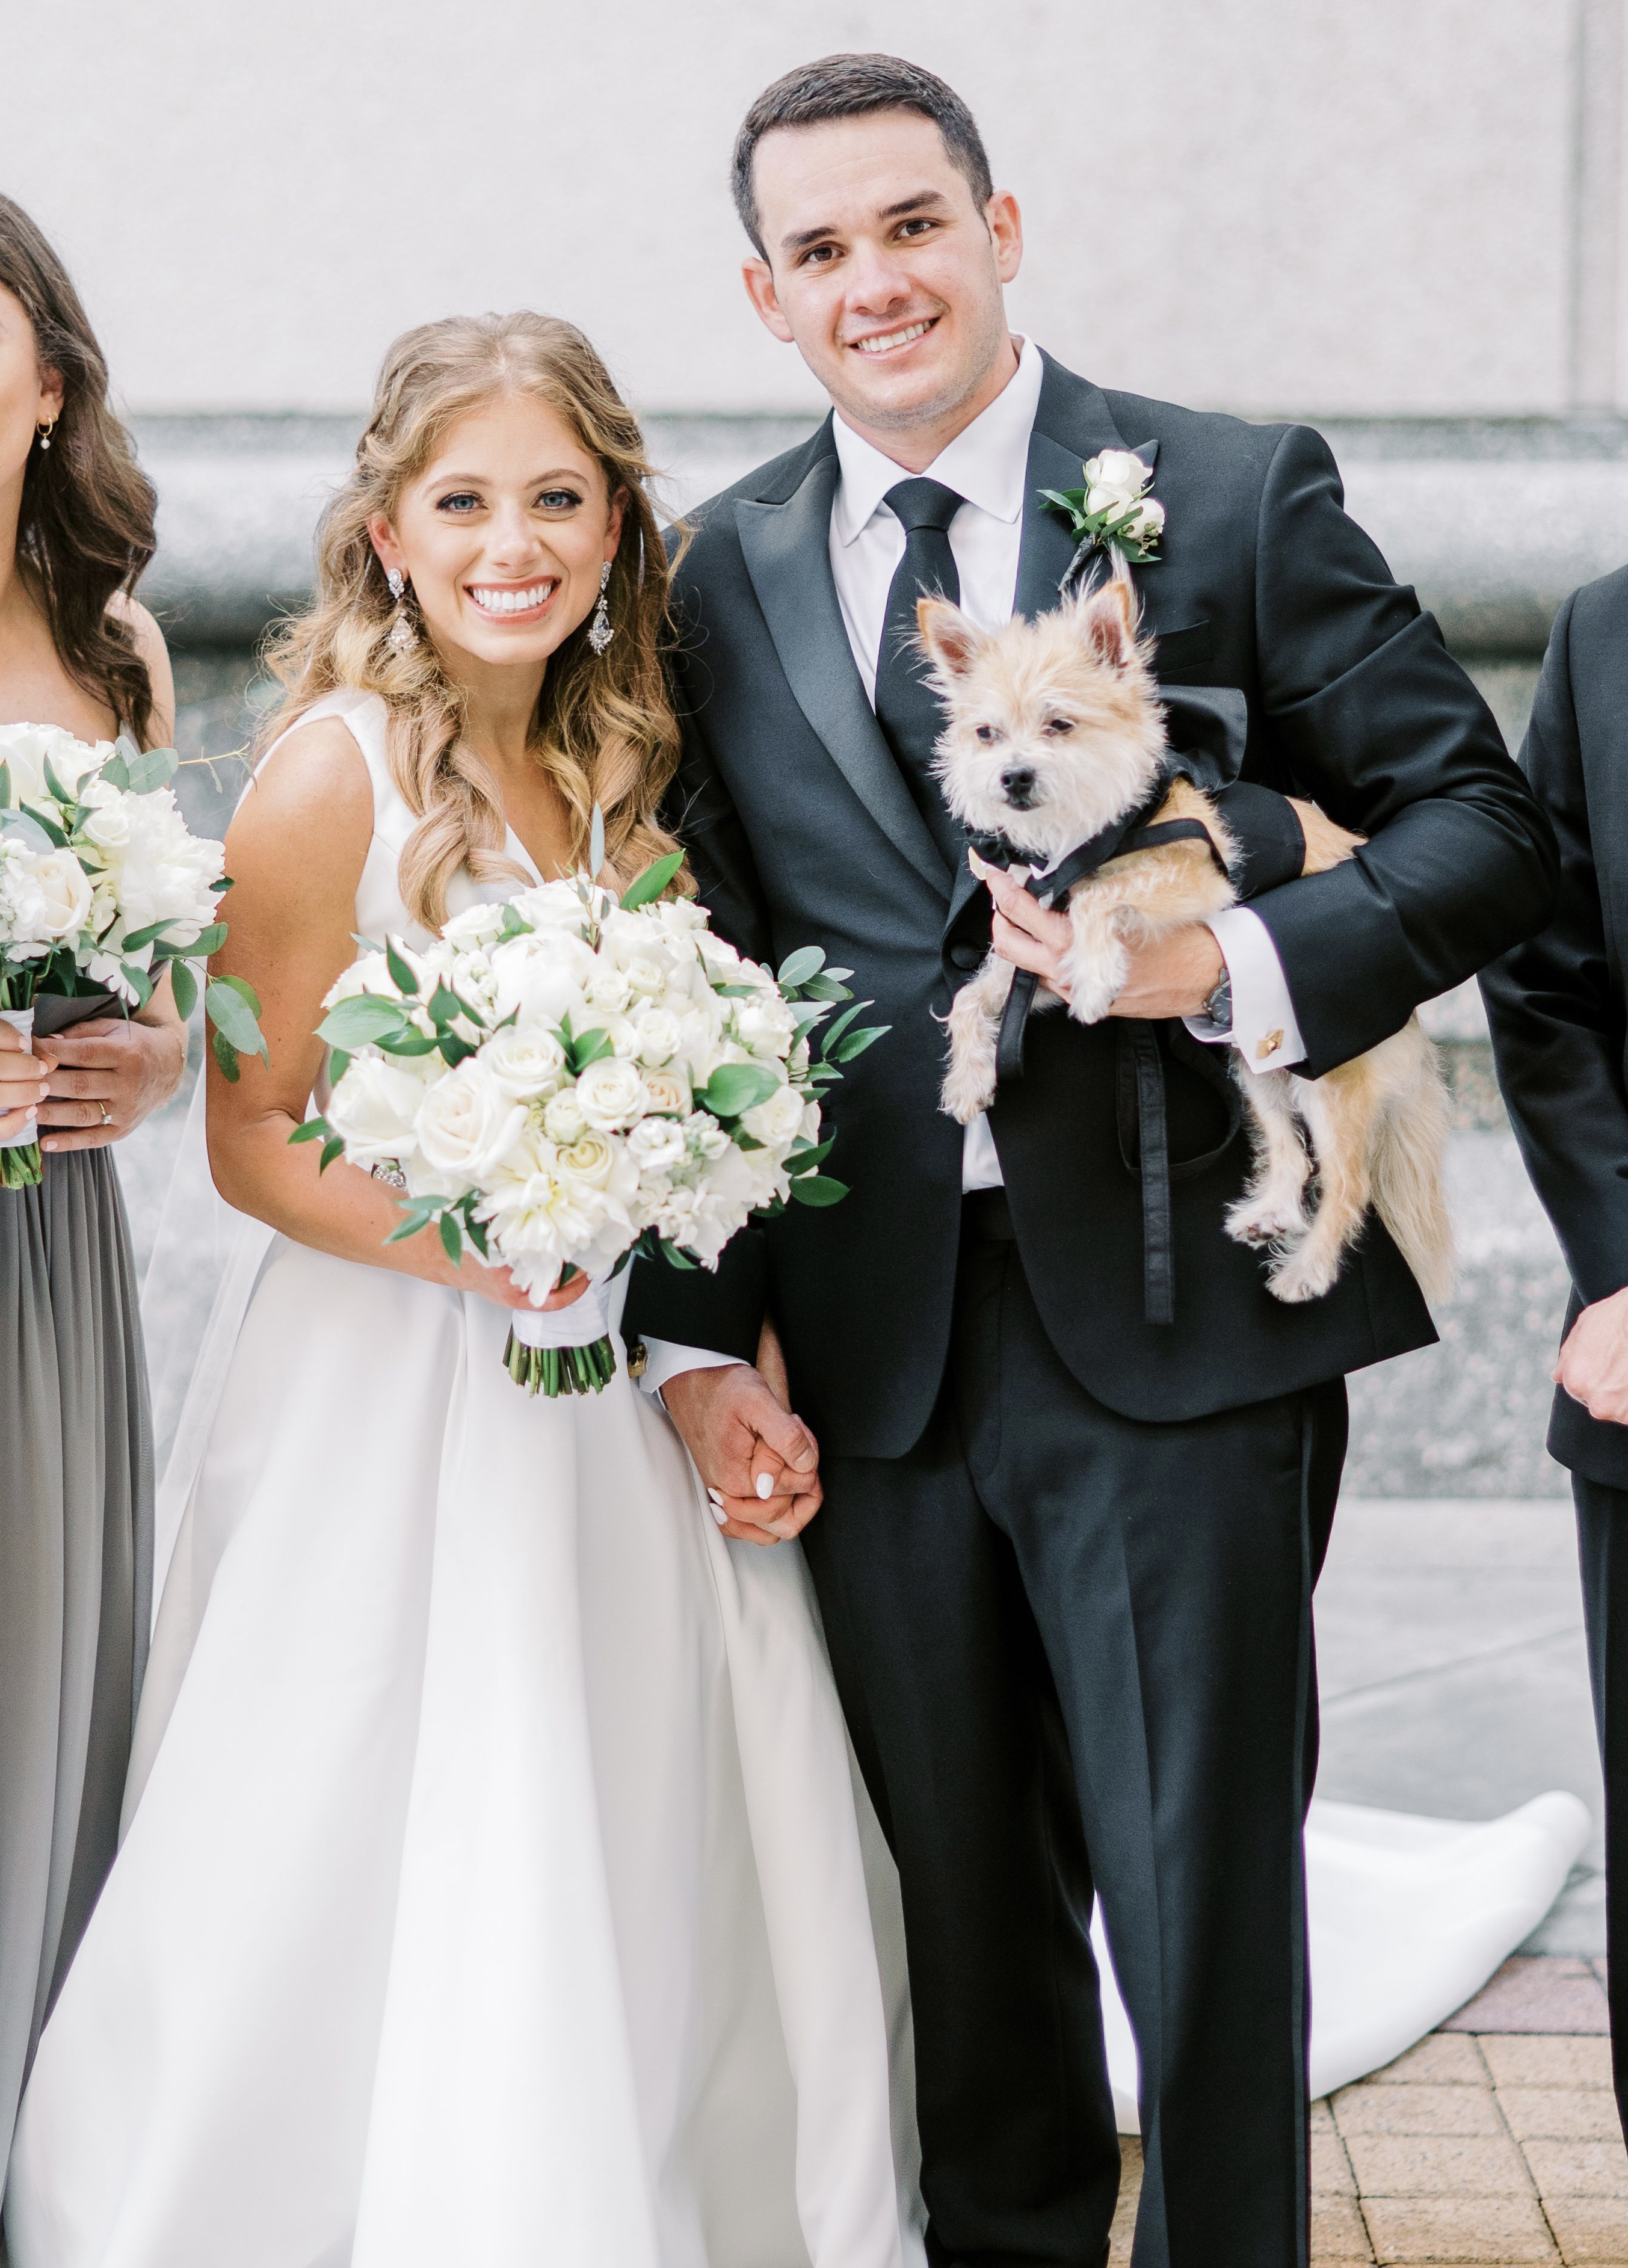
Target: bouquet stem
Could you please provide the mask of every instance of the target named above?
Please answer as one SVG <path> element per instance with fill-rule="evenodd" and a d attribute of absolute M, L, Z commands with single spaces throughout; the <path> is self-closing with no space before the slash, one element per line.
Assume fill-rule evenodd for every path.
<path fill-rule="evenodd" d="M 38 1140 L 0 1147 L 0 1189 L 16 1189 L 39 1185 L 42 1180 L 42 1156 Z"/>
<path fill-rule="evenodd" d="M 605 1336 L 587 1345 L 569 1347 L 531 1346 L 518 1339 L 512 1327 L 505 1351 L 504 1362 L 512 1380 L 532 1395 L 541 1394 L 547 1398 L 600 1392 L 615 1374 L 615 1357 L 610 1339 Z"/>

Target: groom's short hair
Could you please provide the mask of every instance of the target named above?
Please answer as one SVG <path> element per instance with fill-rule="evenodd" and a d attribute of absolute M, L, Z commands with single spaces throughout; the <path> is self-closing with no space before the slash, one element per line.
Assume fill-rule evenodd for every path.
<path fill-rule="evenodd" d="M 964 176 L 980 210 L 992 194 L 992 178 L 982 136 L 966 104 L 947 83 L 927 70 L 903 59 L 880 53 L 835 54 L 793 69 L 762 92 L 750 107 L 735 139 L 732 169 L 733 195 L 740 220 L 760 255 L 766 258 L 754 188 L 754 160 L 758 142 L 771 130 L 814 125 L 889 109 L 910 109 L 937 124 L 949 158 Z"/>

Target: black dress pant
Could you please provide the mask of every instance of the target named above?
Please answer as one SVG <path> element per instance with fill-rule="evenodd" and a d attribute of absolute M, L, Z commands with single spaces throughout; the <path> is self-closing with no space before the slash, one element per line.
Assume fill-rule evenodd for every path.
<path fill-rule="evenodd" d="M 1604 1779 L 1608 1979 L 1614 2080 L 1619 2118 L 1628 2137 L 1628 1492 L 1573 1475 L 1593 1701 Z"/>
<path fill-rule="evenodd" d="M 824 1509 L 804 1535 L 841 1694 L 865 1776 L 900 1869 L 914 2014 L 929 2258 L 944 2268 L 1098 2268 L 1106 2258 L 1120 2167 L 1088 1930 L 1093 1893 L 1101 1896 L 1119 1983 L 1139 2043 L 1145 2172 L 1133 2257 L 1138 2268 L 1300 2268 L 1308 2257 L 1307 1966 L 1301 1828 L 1315 1751 L 1311 1593 L 1332 1513 L 1346 1431 L 1344 1382 L 1162 1427 L 1123 1418 L 1084 1392 L 1049 1344 L 997 1198 L 968 1200 L 951 1363 L 929 1430 L 904 1458 L 827 1460 Z"/>

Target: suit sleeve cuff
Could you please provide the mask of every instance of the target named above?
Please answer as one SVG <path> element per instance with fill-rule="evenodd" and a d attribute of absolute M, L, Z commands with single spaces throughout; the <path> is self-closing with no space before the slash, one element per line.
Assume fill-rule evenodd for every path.
<path fill-rule="evenodd" d="M 645 1369 L 638 1381 L 644 1392 L 656 1395 L 667 1381 L 687 1371 L 736 1365 L 741 1358 L 648 1336 L 643 1340 L 646 1358 Z"/>
<path fill-rule="evenodd" d="M 1184 1019 L 1189 1033 L 1205 1043 L 1230 1042 L 1253 1072 L 1282 1070 L 1305 1058 L 1306 1049 L 1278 954 L 1267 925 L 1249 908 L 1234 905 L 1206 921 L 1220 948 L 1231 983 L 1233 1012 L 1231 1025 L 1222 1029 L 1206 1017 Z"/>

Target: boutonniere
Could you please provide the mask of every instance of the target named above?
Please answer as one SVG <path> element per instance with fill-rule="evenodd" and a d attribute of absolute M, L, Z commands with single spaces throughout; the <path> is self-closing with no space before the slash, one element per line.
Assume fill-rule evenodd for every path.
<path fill-rule="evenodd" d="M 1156 562 L 1166 517 L 1164 505 L 1147 493 L 1153 478 L 1153 468 L 1132 451 L 1107 450 L 1082 465 L 1085 486 L 1066 491 L 1042 490 L 1042 499 L 1068 515 L 1081 550 L 1077 558 L 1097 548 L 1117 553 L 1131 564 Z"/>

